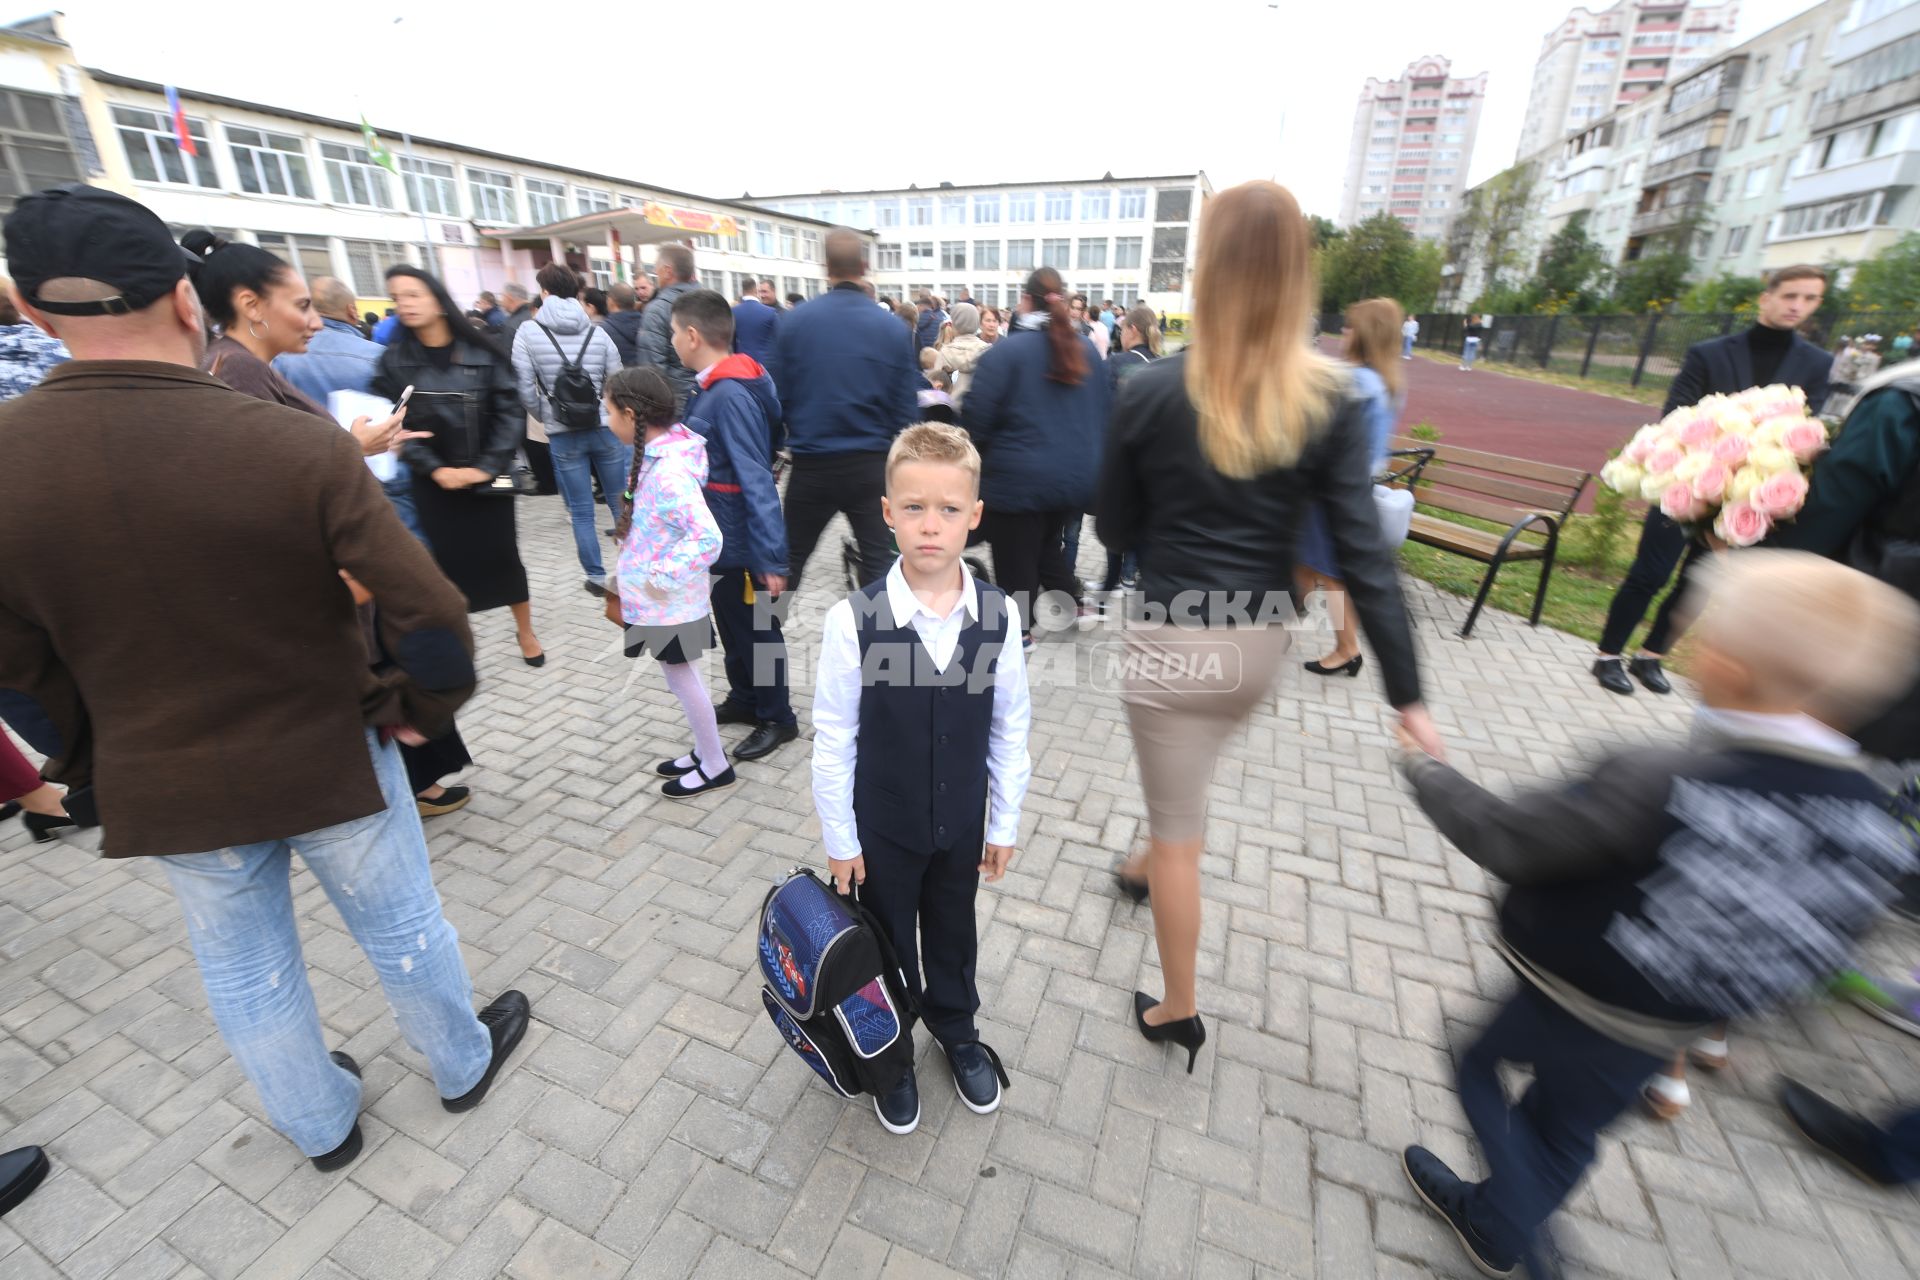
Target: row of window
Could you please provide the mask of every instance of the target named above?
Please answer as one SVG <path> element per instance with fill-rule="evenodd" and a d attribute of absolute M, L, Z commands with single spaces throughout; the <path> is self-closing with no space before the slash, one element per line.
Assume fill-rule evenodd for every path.
<path fill-rule="evenodd" d="M 1139 221 L 1148 218 L 1148 187 L 1051 191 L 909 196 L 905 198 L 821 198 L 768 202 L 769 209 L 857 227 L 900 227 L 988 225 L 1070 221 L 1077 219 L 1090 222 Z M 1172 188 L 1155 191 L 1155 220 L 1165 222 L 1190 220 L 1191 188 Z"/>
<path fill-rule="evenodd" d="M 364 146 L 319 141 L 320 177 L 316 176 L 304 137 L 258 128 L 224 125 L 222 130 L 239 189 L 250 194 L 316 201 L 321 180 L 332 204 L 396 211 L 393 175 L 373 161 Z M 519 225 L 523 189 L 527 225 L 544 225 L 621 207 L 637 208 L 646 201 L 638 196 L 579 186 L 570 188 L 565 182 L 516 175 L 471 164 L 463 166 L 471 220 L 494 227 Z M 196 155 L 180 149 L 171 119 L 151 110 L 115 105 L 112 114 L 134 176 L 141 181 L 223 190 L 206 121 L 188 116 L 187 127 Z M 456 220 L 463 217 L 460 171 L 449 162 L 403 156 L 396 158 L 409 211 Z M 720 236 L 695 237 L 710 247 L 746 252 L 749 233 L 755 255 L 813 262 L 822 260 L 820 231 L 757 220 L 723 247 Z"/>
<path fill-rule="evenodd" d="M 1041 240 L 977 241 L 940 241 L 937 246 L 937 265 L 939 270 L 1032 270 L 1038 265 L 1077 269 L 1136 269 L 1142 266 L 1145 237 L 1081 239 L 1057 238 Z M 936 267 L 936 243 L 929 240 L 905 243 L 883 243 L 877 246 L 875 268 L 882 271 L 911 270 Z M 1185 228 L 1164 228 L 1156 230 L 1156 260 L 1166 255 L 1159 254 L 1161 234 L 1172 231 L 1184 253 Z"/>
<path fill-rule="evenodd" d="M 896 302 L 928 294 L 943 298 L 950 306 L 963 298 L 970 298 L 977 304 L 991 308 L 1010 307 L 1018 302 L 1020 286 L 1016 284 L 1003 285 L 996 283 L 980 283 L 969 286 L 963 283 L 951 282 L 946 284 L 915 283 L 902 286 L 881 285 L 875 290 L 880 298 Z M 1100 283 L 1076 282 L 1067 286 L 1070 293 L 1084 294 L 1097 305 L 1112 300 L 1126 310 L 1138 304 L 1142 293 L 1137 282 L 1110 286 Z"/>

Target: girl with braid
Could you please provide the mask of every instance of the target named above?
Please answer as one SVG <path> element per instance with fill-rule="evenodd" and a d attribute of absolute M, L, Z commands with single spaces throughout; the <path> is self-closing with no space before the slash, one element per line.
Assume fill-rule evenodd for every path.
<path fill-rule="evenodd" d="M 694 737 L 693 751 L 655 766 L 667 798 L 681 799 L 732 785 L 737 780 L 719 736 L 714 708 L 697 661 L 712 645 L 708 570 L 720 553 L 723 537 L 701 491 L 708 472 L 705 441 L 676 419 L 674 392 L 664 378 L 651 366 L 616 369 L 605 386 L 609 428 L 634 451 L 625 491 L 626 514 L 617 525 L 617 590 L 608 597 L 608 617 L 625 627 L 625 654 L 635 659 L 650 651 L 684 710 Z"/>

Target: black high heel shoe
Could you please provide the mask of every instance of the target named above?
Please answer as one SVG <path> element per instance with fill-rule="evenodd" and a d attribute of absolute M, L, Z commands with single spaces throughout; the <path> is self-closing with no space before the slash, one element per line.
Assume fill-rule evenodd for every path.
<path fill-rule="evenodd" d="M 1318 661 L 1310 661 L 1303 664 L 1304 668 L 1311 673 L 1322 676 L 1334 676 L 1343 674 L 1349 677 L 1357 677 L 1363 667 L 1363 655 L 1356 654 L 1351 660 L 1338 666 L 1330 667 L 1324 666 Z"/>
<path fill-rule="evenodd" d="M 1146 902 L 1149 897 L 1149 882 L 1144 878 L 1136 879 L 1128 876 L 1121 870 L 1116 868 L 1113 874 L 1116 887 L 1137 906 Z"/>
<path fill-rule="evenodd" d="M 1136 990 L 1135 995 L 1136 1023 L 1143 1037 L 1152 1042 L 1172 1042 L 1188 1051 L 1187 1073 L 1192 1074 L 1197 1054 L 1206 1041 L 1206 1030 L 1199 1015 L 1158 1025 L 1147 1023 L 1144 1014 L 1161 1003 Z"/>
<path fill-rule="evenodd" d="M 50 843 L 55 838 L 49 833 L 56 829 L 76 826 L 73 818 L 62 815 L 44 815 L 28 811 L 22 814 L 23 824 L 32 836 L 35 843 Z"/>

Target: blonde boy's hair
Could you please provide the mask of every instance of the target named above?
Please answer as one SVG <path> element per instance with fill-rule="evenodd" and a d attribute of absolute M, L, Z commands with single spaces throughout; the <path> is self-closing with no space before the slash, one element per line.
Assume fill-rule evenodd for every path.
<path fill-rule="evenodd" d="M 977 495 L 979 487 L 981 468 L 981 458 L 967 431 L 956 426 L 934 423 L 921 423 L 906 428 L 893 440 L 886 461 L 886 474 L 889 490 L 895 467 L 903 461 L 957 466 L 971 474 Z"/>
<path fill-rule="evenodd" d="M 1715 557 L 1700 580 L 1707 597 L 1695 634 L 1697 641 L 1743 664 L 1753 676 L 1756 694 L 1774 705 L 1797 708 L 1842 730 L 1867 722 L 1913 684 L 1920 653 L 1920 605 L 1895 588 L 1825 557 L 1799 551 L 1746 550 Z"/>

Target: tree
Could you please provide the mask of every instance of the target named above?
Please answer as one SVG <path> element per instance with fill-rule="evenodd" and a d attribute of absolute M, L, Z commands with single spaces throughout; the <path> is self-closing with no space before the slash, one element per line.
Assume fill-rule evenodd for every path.
<path fill-rule="evenodd" d="M 1684 248 L 1673 246 L 1655 249 L 1621 265 L 1617 272 L 1612 304 L 1616 310 L 1633 313 L 1666 309 L 1685 289 L 1686 278 L 1692 267 L 1692 258 Z"/>
<path fill-rule="evenodd" d="M 1527 231 L 1535 201 L 1536 169 L 1531 161 L 1508 168 L 1466 193 L 1449 235 L 1456 264 L 1472 260 L 1484 266 L 1483 294 L 1499 295 L 1503 285 L 1517 285 L 1516 276 L 1525 268 Z"/>
<path fill-rule="evenodd" d="M 1548 242 L 1530 286 L 1535 306 L 1558 310 L 1589 311 L 1595 309 L 1605 296 L 1611 274 L 1607 251 L 1586 232 L 1587 213 L 1574 214 Z"/>
<path fill-rule="evenodd" d="M 1856 268 L 1848 289 L 1849 300 L 1855 309 L 1906 312 L 1920 311 L 1920 233 L 1909 232 L 1897 242 L 1884 248 Z"/>
<path fill-rule="evenodd" d="M 1309 220 L 1313 235 L 1316 250 L 1322 249 L 1332 242 L 1343 237 L 1345 232 L 1335 224 L 1332 220 L 1319 215 L 1309 215 Z"/>
<path fill-rule="evenodd" d="M 1695 283 L 1681 299 L 1680 309 L 1685 312 L 1714 314 L 1729 313 L 1744 316 L 1756 313 L 1757 299 L 1765 284 L 1763 277 L 1756 275 L 1740 275 L 1724 272 L 1714 277 Z"/>
<path fill-rule="evenodd" d="M 1393 297 L 1409 312 L 1430 309 L 1439 284 L 1442 254 L 1438 245 L 1417 240 L 1397 217 L 1381 212 L 1347 230 L 1345 234 L 1323 246 L 1316 255 L 1322 283 L 1322 308 L 1328 311 L 1340 311 L 1353 302 L 1375 297 Z"/>

